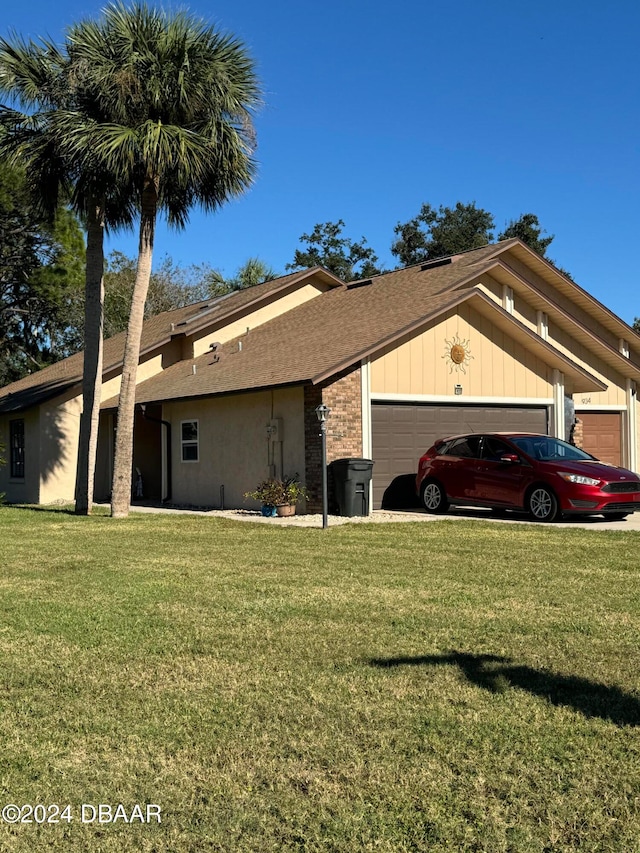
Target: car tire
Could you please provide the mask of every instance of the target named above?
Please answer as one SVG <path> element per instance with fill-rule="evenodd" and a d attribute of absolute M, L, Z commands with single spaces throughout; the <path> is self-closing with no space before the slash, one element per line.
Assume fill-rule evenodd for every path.
<path fill-rule="evenodd" d="M 434 480 L 428 480 L 423 485 L 421 489 L 421 502 L 422 506 L 427 512 L 437 514 L 445 512 L 450 507 L 444 490 L 438 482 Z"/>
<path fill-rule="evenodd" d="M 558 501 L 554 493 L 548 488 L 542 485 L 538 485 L 533 488 L 527 496 L 526 507 L 532 519 L 539 522 L 551 522 L 557 519 L 559 512 L 559 508 Z"/>
<path fill-rule="evenodd" d="M 626 519 L 630 513 L 620 512 L 618 513 L 608 513 L 604 514 L 605 520 L 616 521 L 620 521 Z"/>

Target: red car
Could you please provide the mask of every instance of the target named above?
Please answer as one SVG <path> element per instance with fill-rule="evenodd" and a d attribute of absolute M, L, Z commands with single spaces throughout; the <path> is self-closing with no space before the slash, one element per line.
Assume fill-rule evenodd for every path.
<path fill-rule="evenodd" d="M 610 520 L 619 520 L 640 509 L 640 477 L 629 470 L 603 463 L 584 451 L 559 439 L 545 435 L 521 433 L 494 433 L 455 436 L 439 440 L 421 457 L 416 480 L 416 488 L 423 507 L 430 513 L 444 513 L 450 504 L 487 507 L 497 510 L 526 510 L 534 520 L 550 522 L 564 515 L 603 515 Z"/>

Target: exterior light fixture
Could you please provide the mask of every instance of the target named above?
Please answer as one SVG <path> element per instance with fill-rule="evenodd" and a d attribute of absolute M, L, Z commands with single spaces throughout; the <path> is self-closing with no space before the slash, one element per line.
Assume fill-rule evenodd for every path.
<path fill-rule="evenodd" d="M 322 443 L 322 459 L 321 463 L 322 475 L 322 486 L 323 528 L 327 528 L 328 524 L 328 494 L 327 471 L 326 434 L 326 423 L 331 411 L 323 402 L 315 408 L 315 410 L 320 426 L 320 432 Z"/>

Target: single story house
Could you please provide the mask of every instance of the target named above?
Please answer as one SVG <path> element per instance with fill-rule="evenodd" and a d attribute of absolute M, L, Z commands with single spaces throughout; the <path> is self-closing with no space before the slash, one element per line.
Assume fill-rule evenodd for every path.
<path fill-rule="evenodd" d="M 145 322 L 139 366 L 133 466 L 140 471 L 142 495 L 176 504 L 236 507 L 246 505 L 243 495 L 268 476 L 298 473 L 310 492 L 309 510 L 320 507 L 321 446 L 315 409 L 322 401 L 331 409 L 327 429 L 327 459 L 362 457 L 374 459 L 372 508 L 378 508 L 393 497 L 394 485 L 414 474 L 419 457 L 436 438 L 465 431 L 517 429 L 545 433 L 574 441 L 605 461 L 639 470 L 639 428 L 640 336 L 611 311 L 516 238 L 347 284 L 320 267 L 297 272 L 251 288 L 159 315 Z M 81 394 L 82 354 L 78 354 L 0 390 L 0 441 L 5 445 L 8 464 L 0 470 L 0 489 L 11 502 L 47 503 L 73 500 Z M 106 340 L 95 498 L 103 501 L 109 496 L 124 334 Z"/>

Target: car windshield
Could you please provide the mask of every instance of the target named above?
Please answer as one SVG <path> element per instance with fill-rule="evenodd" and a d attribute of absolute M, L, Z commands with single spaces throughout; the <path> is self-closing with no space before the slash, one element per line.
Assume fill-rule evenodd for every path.
<path fill-rule="evenodd" d="M 523 436 L 509 439 L 517 448 L 533 458 L 542 461 L 553 461 L 557 460 L 574 461 L 594 461 L 595 457 L 575 446 L 554 437 L 542 436 Z"/>

